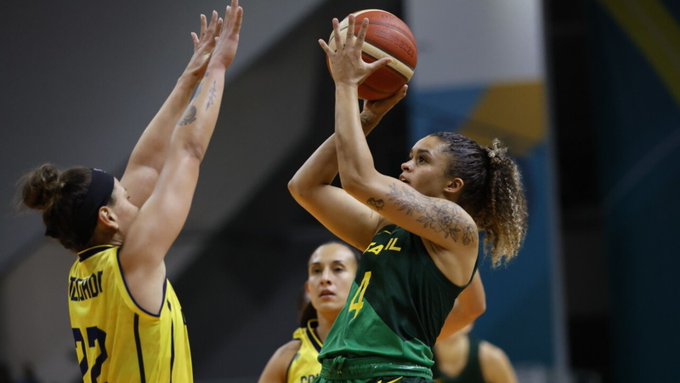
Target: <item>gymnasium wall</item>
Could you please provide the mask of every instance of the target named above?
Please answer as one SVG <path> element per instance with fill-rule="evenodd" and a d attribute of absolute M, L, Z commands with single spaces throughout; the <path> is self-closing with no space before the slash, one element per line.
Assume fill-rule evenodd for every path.
<path fill-rule="evenodd" d="M 591 37 L 593 107 L 598 143 L 598 188 L 603 204 L 611 301 L 610 327 L 613 382 L 680 382 L 680 373 L 677 368 L 677 348 L 680 338 L 676 329 L 680 319 L 680 309 L 678 305 L 677 270 L 680 266 L 676 239 L 680 204 L 680 2 L 669 0 L 636 0 L 624 1 L 601 0 L 588 3 Z"/>

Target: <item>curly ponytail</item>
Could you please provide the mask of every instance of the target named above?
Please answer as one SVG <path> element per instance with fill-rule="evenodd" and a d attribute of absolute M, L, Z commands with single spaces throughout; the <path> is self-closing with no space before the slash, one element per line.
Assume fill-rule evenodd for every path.
<path fill-rule="evenodd" d="M 480 219 L 485 235 L 485 250 L 492 249 L 492 258 L 494 265 L 503 263 L 515 257 L 523 242 L 527 229 L 527 220 L 528 216 L 524 189 L 519 170 L 514 160 L 507 155 L 507 147 L 504 147 L 498 139 L 494 139 L 489 147 L 484 149 L 489 159 L 488 182 L 488 195 L 486 209 L 482 210 Z"/>
<path fill-rule="evenodd" d="M 484 252 L 491 255 L 493 265 L 497 266 L 508 261 L 516 256 L 526 234 L 528 216 L 524 189 L 516 163 L 507 154 L 507 149 L 498 139 L 494 139 L 489 147 L 483 148 L 471 139 L 463 135 L 449 132 L 441 132 L 432 134 L 447 144 L 446 151 L 452 156 L 447 172 L 447 176 L 461 178 L 465 183 L 457 201 L 474 219 L 480 231 L 484 231 Z"/>

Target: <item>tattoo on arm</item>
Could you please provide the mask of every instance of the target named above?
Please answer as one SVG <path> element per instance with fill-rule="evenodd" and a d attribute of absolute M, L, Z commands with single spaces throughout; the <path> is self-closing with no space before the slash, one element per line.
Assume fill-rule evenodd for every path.
<path fill-rule="evenodd" d="M 466 245 L 473 244 L 475 240 L 475 232 L 469 224 L 465 229 L 463 233 L 463 244 Z"/>
<path fill-rule="evenodd" d="M 190 124 L 196 120 L 196 108 L 194 105 L 190 105 L 179 122 L 180 127 L 181 126 L 185 126 Z"/>
<path fill-rule="evenodd" d="M 465 245 L 469 245 L 474 244 L 475 232 L 474 228 L 469 224 L 463 223 L 459 206 L 447 206 L 433 201 L 421 200 L 420 201 L 415 191 L 392 184 L 388 196 L 388 200 L 396 205 L 397 209 L 404 212 L 407 215 L 413 215 L 414 211 L 418 213 L 417 221 L 426 229 L 430 229 L 443 234 L 444 238 L 450 238 L 455 242 L 461 242 Z"/>
<path fill-rule="evenodd" d="M 375 210 L 379 211 L 383 209 L 384 205 L 384 200 L 382 199 L 377 199 L 372 197 L 367 200 L 368 205 L 369 205 L 376 209 Z"/>
<path fill-rule="evenodd" d="M 213 81 L 213 82 L 208 92 L 208 100 L 207 100 L 205 109 L 207 110 L 215 103 L 216 93 L 217 93 L 216 86 L 216 81 Z"/>
<path fill-rule="evenodd" d="M 407 215 L 411 216 L 415 207 L 415 195 L 411 191 L 404 188 L 399 188 L 394 184 L 390 184 L 390 191 L 388 194 L 388 198 L 391 202 L 395 204 L 399 211 L 403 211 Z"/>

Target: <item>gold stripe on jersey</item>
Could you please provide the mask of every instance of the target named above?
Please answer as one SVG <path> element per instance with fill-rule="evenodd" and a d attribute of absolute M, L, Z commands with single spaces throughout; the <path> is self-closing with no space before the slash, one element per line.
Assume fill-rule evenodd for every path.
<path fill-rule="evenodd" d="M 77 358 L 85 383 L 104 382 L 193 382 L 192 365 L 187 330 L 179 301 L 170 282 L 165 281 L 163 303 L 159 313 L 150 313 L 137 305 L 127 288 L 119 261 L 118 247 L 105 245 L 91 248 L 79 253 L 69 273 L 68 297 L 69 311 Z"/>
<path fill-rule="evenodd" d="M 317 359 L 320 350 L 323 344 L 314 331 L 317 323 L 316 319 L 309 320 L 306 326 L 298 328 L 293 334 L 293 339 L 300 340 L 300 348 L 293 358 L 288 368 L 287 375 L 287 383 L 312 383 L 321 371 L 321 365 Z"/>

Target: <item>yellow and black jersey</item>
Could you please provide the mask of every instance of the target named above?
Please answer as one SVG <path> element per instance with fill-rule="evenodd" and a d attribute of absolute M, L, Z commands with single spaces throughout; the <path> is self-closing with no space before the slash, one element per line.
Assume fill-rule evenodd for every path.
<path fill-rule="evenodd" d="M 288 368 L 287 375 L 287 383 L 311 383 L 318 376 L 321 369 L 321 365 L 317 359 L 318 355 L 323 344 L 316 334 L 314 329 L 317 324 L 317 319 L 308 320 L 306 327 L 298 328 L 293 334 L 293 339 L 300 340 L 300 348 L 293 358 Z"/>
<path fill-rule="evenodd" d="M 70 271 L 68 290 L 69 313 L 74 338 L 77 357 L 83 377 L 83 382 L 89 383 L 102 382 L 178 382 L 193 382 L 192 365 L 187 329 L 180 304 L 170 282 L 166 280 L 162 307 L 159 313 L 151 313 L 138 306 L 128 290 L 119 261 L 118 247 L 106 245 L 94 247 L 80 252 Z"/>

